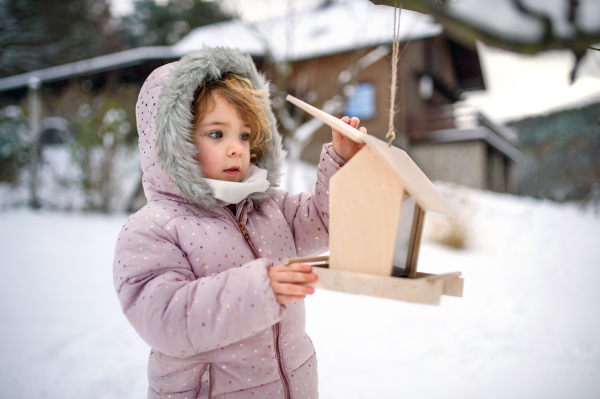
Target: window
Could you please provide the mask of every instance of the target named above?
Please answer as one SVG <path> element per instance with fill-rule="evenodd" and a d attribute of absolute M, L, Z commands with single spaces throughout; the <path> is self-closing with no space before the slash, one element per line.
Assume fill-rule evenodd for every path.
<path fill-rule="evenodd" d="M 375 100 L 375 88 L 374 84 L 368 82 L 357 84 L 353 94 L 348 98 L 345 111 L 345 114 L 351 117 L 357 117 L 362 120 L 372 119 L 376 115 Z"/>

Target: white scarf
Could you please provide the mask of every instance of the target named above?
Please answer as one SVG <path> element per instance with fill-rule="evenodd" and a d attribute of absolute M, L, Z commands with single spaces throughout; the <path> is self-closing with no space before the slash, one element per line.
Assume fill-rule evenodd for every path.
<path fill-rule="evenodd" d="M 233 204 L 237 204 L 253 192 L 263 192 L 267 190 L 270 185 L 266 178 L 267 176 L 267 170 L 258 167 L 254 165 L 250 165 L 245 176 L 244 177 L 241 182 L 233 182 L 210 179 L 205 179 L 213 191 L 215 198 L 225 205 Z"/>

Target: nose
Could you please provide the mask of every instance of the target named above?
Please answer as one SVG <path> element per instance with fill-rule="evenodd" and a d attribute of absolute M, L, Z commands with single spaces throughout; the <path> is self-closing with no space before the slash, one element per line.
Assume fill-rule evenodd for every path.
<path fill-rule="evenodd" d="M 234 140 L 229 143 L 227 151 L 227 155 L 230 157 L 238 157 L 242 156 L 243 149 L 241 145 L 237 140 Z"/>

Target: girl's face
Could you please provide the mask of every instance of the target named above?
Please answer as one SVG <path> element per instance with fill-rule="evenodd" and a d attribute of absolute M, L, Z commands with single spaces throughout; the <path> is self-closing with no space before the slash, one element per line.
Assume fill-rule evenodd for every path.
<path fill-rule="evenodd" d="M 212 92 L 215 107 L 202 118 L 194 135 L 195 142 L 198 149 L 197 160 L 201 166 L 204 177 L 217 180 L 240 182 L 244 177 L 249 167 L 250 161 L 250 148 L 249 141 L 251 130 L 247 123 L 239 118 L 237 109 L 221 97 L 218 92 Z"/>

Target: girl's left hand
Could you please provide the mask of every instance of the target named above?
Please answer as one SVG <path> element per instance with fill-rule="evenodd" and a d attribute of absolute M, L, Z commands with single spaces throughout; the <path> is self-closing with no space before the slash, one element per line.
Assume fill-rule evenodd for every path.
<path fill-rule="evenodd" d="M 346 162 L 350 160 L 360 149 L 364 147 L 364 144 L 359 144 L 348 138 L 338 131 L 332 128 L 332 142 L 333 148 L 338 155 Z M 355 128 L 357 128 L 359 124 L 360 120 L 356 117 L 350 118 L 348 116 L 344 116 L 341 120 L 346 123 Z M 367 135 L 367 129 L 364 127 L 360 127 L 358 130 Z"/>
<path fill-rule="evenodd" d="M 305 286 L 303 284 L 316 281 L 318 276 L 312 272 L 312 266 L 305 264 L 291 263 L 293 264 L 285 264 L 269 267 L 268 272 L 272 289 L 276 296 L 278 303 L 282 305 L 286 303 L 303 299 L 308 295 L 313 294 L 315 289 L 311 287 Z"/>

